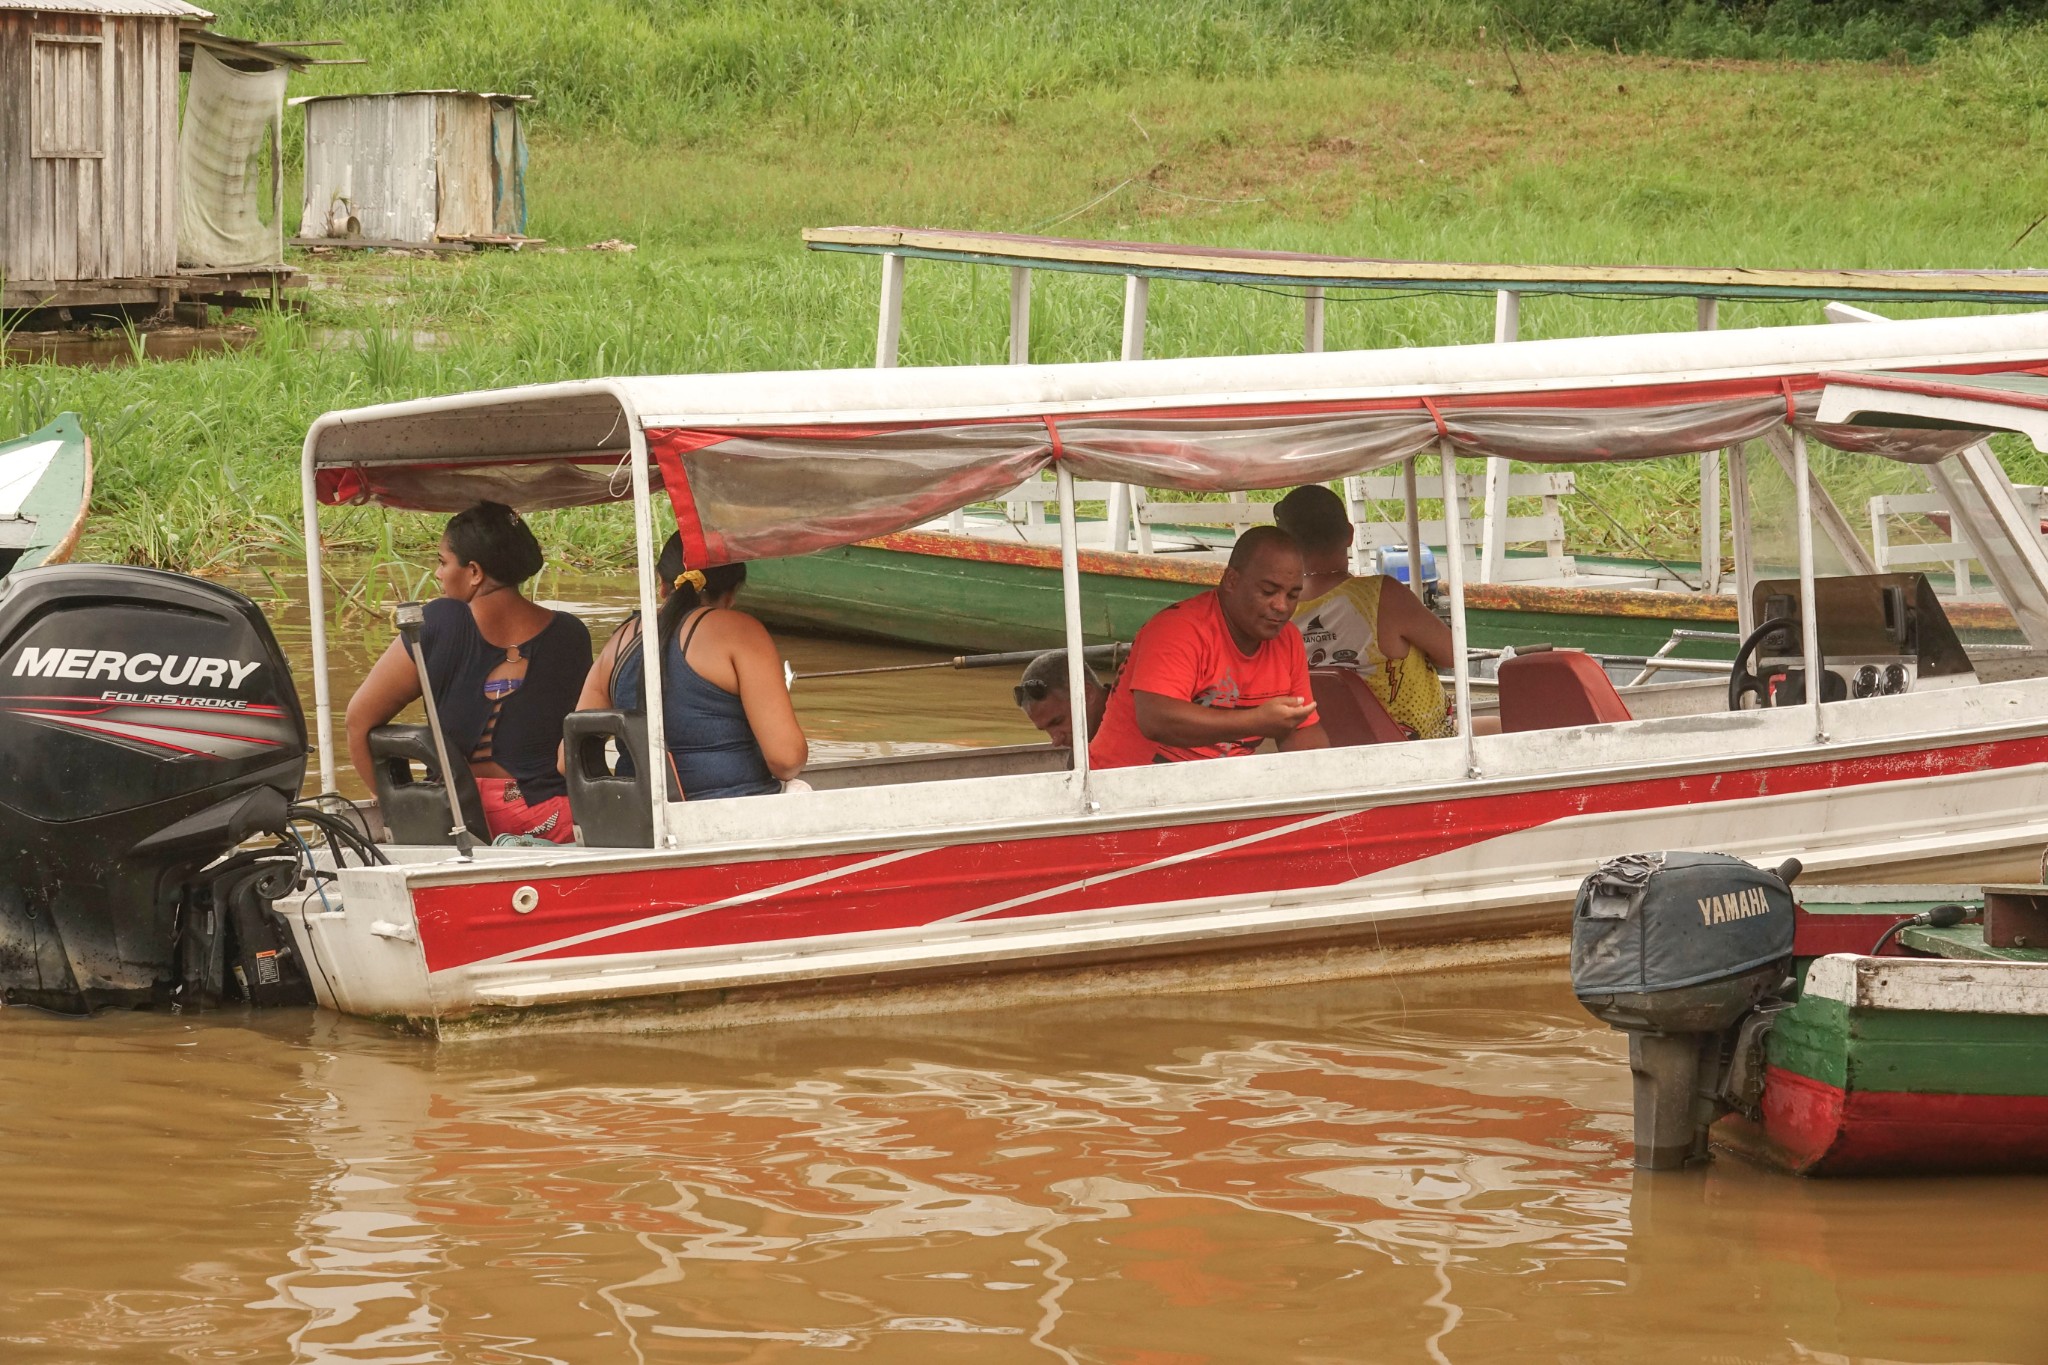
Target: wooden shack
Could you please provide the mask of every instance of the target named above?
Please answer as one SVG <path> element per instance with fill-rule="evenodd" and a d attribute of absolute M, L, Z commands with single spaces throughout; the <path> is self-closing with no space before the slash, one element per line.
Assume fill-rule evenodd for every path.
<path fill-rule="evenodd" d="M 180 268 L 181 182 L 180 70 L 200 47 L 240 69 L 301 67 L 311 60 L 299 53 L 211 34 L 212 14 L 182 0 L 0 0 L 0 311 L 165 308 L 184 297 L 228 301 L 254 293 L 272 294 L 291 277 L 280 252 L 254 266 Z"/>
<path fill-rule="evenodd" d="M 518 106 L 532 97 L 456 90 L 422 90 L 372 94 L 311 96 L 292 101 L 306 114 L 304 198 L 298 243 L 409 246 L 516 244 L 523 242 L 526 217 L 524 176 L 527 154 Z"/>

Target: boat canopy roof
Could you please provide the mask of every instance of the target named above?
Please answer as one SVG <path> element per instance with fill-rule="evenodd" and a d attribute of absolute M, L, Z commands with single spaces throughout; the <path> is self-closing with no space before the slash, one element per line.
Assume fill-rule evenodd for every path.
<path fill-rule="evenodd" d="M 1989 431 L 2012 431 L 2030 438 L 2037 450 L 2048 451 L 2048 380 L 2037 373 L 1926 374 L 1876 371 L 1863 373 L 1837 372 L 1822 375 L 1826 383 L 1819 414 L 1840 422 L 1935 431 L 1964 431 L 1980 437 Z"/>
<path fill-rule="evenodd" d="M 1829 376 L 1877 370 L 1909 376 L 2048 375 L 2048 312 L 2006 316 L 1643 335 L 1391 350 L 1048 365 L 779 372 L 601 379 L 456 395 L 326 414 L 309 431 L 305 455 L 321 501 L 450 511 L 487 497 L 529 509 L 601 503 L 631 497 L 634 435 L 644 436 L 657 484 L 668 492 L 693 565 L 807 553 L 893 532 L 1005 492 L 1058 463 L 1078 477 L 1205 493 L 1321 482 L 1393 464 L 1448 440 L 1456 453 L 1548 463 L 1643 459 L 1722 449 L 1788 425 L 1838 449 L 1928 464 L 1979 440 L 1980 432 L 1821 419 L 1821 394 Z"/>

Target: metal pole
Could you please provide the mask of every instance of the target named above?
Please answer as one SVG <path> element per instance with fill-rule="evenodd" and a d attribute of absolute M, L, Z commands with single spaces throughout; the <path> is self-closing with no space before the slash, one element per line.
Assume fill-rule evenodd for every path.
<path fill-rule="evenodd" d="M 1025 267 L 1012 267 L 1010 271 L 1009 364 L 1020 365 L 1029 363 L 1032 271 Z"/>
<path fill-rule="evenodd" d="M 1721 589 L 1721 498 L 1722 456 L 1719 450 L 1702 452 L 1700 459 L 1700 537 L 1703 593 L 1718 593 Z M 1712 331 L 1718 329 L 1718 298 L 1700 296 L 1697 300 L 1697 331 Z"/>
<path fill-rule="evenodd" d="M 876 368 L 892 368 L 897 367 L 906 258 L 896 253 L 883 253 L 882 258 L 882 275 L 875 364 Z"/>
<path fill-rule="evenodd" d="M 1062 462 L 1055 469 L 1059 510 L 1062 588 L 1073 748 L 1072 753 L 1073 777 L 1079 810 L 1085 814 L 1095 805 L 1089 797 L 1088 732 L 1086 692 L 1083 674 L 1084 664 L 1077 535 L 1072 476 Z"/>
<path fill-rule="evenodd" d="M 419 602 L 402 602 L 396 608 L 396 625 L 415 664 L 430 732 L 438 762 L 451 819 L 450 834 L 455 844 L 459 861 L 470 861 L 473 855 L 474 841 L 461 809 L 449 751 L 440 719 L 422 643 L 423 607 Z"/>
<path fill-rule="evenodd" d="M 669 828 L 667 795 L 669 764 L 665 733 L 661 661 L 664 644 L 658 626 L 659 601 L 652 507 L 650 459 L 645 433 L 635 412 L 626 409 L 632 470 L 639 607 L 641 613 L 642 691 L 648 752 L 638 758 L 649 778 L 653 845 L 656 849 L 673 846 L 675 842 Z"/>
<path fill-rule="evenodd" d="M 323 558 L 318 521 L 318 502 L 314 466 L 316 442 L 326 423 L 324 417 L 311 426 L 302 447 L 302 510 L 313 676 L 314 704 L 321 791 L 336 791 L 336 772 L 333 749 L 333 726 L 326 632 Z"/>
<path fill-rule="evenodd" d="M 1424 590 L 1422 580 L 1423 551 L 1418 488 L 1417 457 L 1411 456 L 1404 462 L 1403 469 L 1407 549 L 1410 589 L 1420 600 Z"/>
<path fill-rule="evenodd" d="M 1478 575 L 1479 582 L 1492 583 L 1502 573 L 1505 557 L 1505 537 L 1511 476 L 1510 460 L 1490 457 L 1486 465 L 1481 553 Z M 1519 295 L 1516 291 L 1497 290 L 1494 340 L 1496 344 L 1517 341 L 1519 329 Z M 1447 508 L 1446 519 L 1455 519 L 1455 513 Z"/>
<path fill-rule="evenodd" d="M 1758 623 L 1755 616 L 1754 593 L 1756 578 L 1751 500 L 1746 471 L 1746 453 L 1742 446 L 1733 446 L 1726 450 L 1729 494 L 1729 513 L 1736 581 L 1738 631 L 1745 639 Z"/>
<path fill-rule="evenodd" d="M 1146 277 L 1133 275 L 1125 277 L 1125 289 L 1121 360 L 1130 361 L 1143 359 L 1150 280 Z M 1108 502 L 1108 547 L 1116 552 L 1129 549 L 1133 501 L 1129 484 L 1118 483 L 1111 486 Z"/>
<path fill-rule="evenodd" d="M 1803 434 L 1792 431 L 1795 472 L 1795 500 L 1800 587 L 1800 604 L 1807 697 L 1816 743 L 1825 743 L 1827 739 L 1821 716 L 1822 684 L 1816 602 L 1811 489 L 1808 477 L 1808 448 Z"/>
<path fill-rule="evenodd" d="M 1320 286 L 1308 286 L 1304 296 L 1304 350 L 1310 353 L 1318 353 L 1324 351 L 1325 337 L 1325 305 L 1324 288 Z"/>
<path fill-rule="evenodd" d="M 1458 730 L 1465 743 L 1467 777 L 1477 777 L 1479 773 L 1471 721 L 1471 683 L 1467 644 L 1462 556 L 1462 530 L 1455 506 L 1456 462 L 1453 444 L 1446 436 L 1439 441 L 1443 491 L 1446 505 L 1447 566 L 1444 571 L 1448 581 L 1453 639 L 1455 706 Z"/>

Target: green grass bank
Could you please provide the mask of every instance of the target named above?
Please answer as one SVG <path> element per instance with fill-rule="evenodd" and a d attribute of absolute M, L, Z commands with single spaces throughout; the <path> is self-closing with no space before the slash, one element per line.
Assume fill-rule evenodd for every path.
<path fill-rule="evenodd" d="M 1925 60 L 1702 60 L 1576 40 L 1529 5 L 1246 3 L 903 4 L 898 2 L 515 6 L 494 0 L 223 6 L 222 28 L 279 37 L 341 37 L 372 66 L 316 70 L 295 91 L 458 85 L 534 91 L 530 230 L 564 251 L 447 258 L 315 257 L 306 313 L 261 320 L 258 342 L 237 355 L 88 370 L 33 364 L 0 366 L 0 431 L 28 430 L 65 407 L 84 413 L 101 459 L 87 554 L 209 572 L 297 543 L 296 452 L 309 421 L 331 408 L 453 390 L 605 374 L 867 365 L 872 355 L 875 262 L 804 253 L 796 235 L 807 224 L 892 221 L 1440 259 L 1892 267 L 2048 265 L 2047 187 L 2039 173 L 2048 79 L 2048 37 L 1987 10 L 1972 31 L 1923 35 Z M 997 272 L 913 265 L 902 346 L 904 364 L 991 363 L 1003 358 L 1006 280 Z M 1297 348 L 1298 303 L 1258 291 L 1162 282 L 1153 292 L 1150 354 L 1191 355 Z M 1694 541 L 1692 472 L 1675 462 L 1584 472 L 1581 487 L 1660 554 L 1684 555 Z M 1332 302 L 1331 347 L 1431 344 L 1488 337 L 1489 301 L 1408 297 Z M 1034 360 L 1105 359 L 1118 350 L 1118 282 L 1042 275 L 1035 303 Z M 1685 328 L 1691 303 L 1529 299 L 1522 326 L 1530 337 Z M 329 540 L 395 565 L 417 559 L 438 522 L 363 508 L 330 518 Z M 551 552 L 577 565 L 613 565 L 625 551 L 623 517 L 565 512 L 542 519 Z M 1731 304 L 1723 326 L 1818 320 L 1817 308 Z M 1586 549 L 1630 550 L 1603 514 L 1582 508 L 1573 536 Z M 631 255 L 580 250 L 612 236 L 639 244 Z M 2040 461 L 2014 455 L 2014 476 L 2041 482 Z"/>

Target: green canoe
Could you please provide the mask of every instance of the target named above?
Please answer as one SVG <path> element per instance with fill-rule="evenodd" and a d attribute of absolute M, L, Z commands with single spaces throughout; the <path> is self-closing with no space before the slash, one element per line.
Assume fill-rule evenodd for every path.
<path fill-rule="evenodd" d="M 16 569 L 67 561 L 75 549 L 84 524 L 92 483 L 90 444 L 76 414 L 65 413 L 44 428 L 13 441 L 0 442 L 0 579 Z"/>

